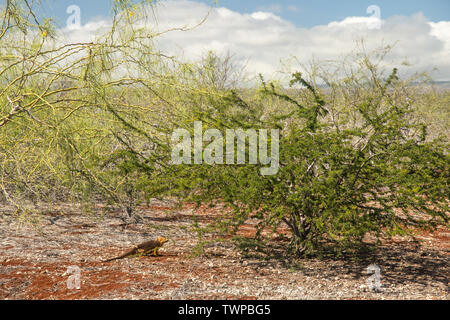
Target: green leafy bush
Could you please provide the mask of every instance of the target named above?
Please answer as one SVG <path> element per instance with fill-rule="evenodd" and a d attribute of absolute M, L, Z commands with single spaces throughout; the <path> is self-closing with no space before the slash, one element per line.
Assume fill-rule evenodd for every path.
<path fill-rule="evenodd" d="M 217 104 L 213 117 L 203 112 L 196 113 L 199 119 L 222 131 L 230 127 L 255 128 L 280 128 L 279 172 L 275 175 L 264 176 L 259 173 L 260 165 L 237 165 L 185 166 L 178 177 L 186 184 L 189 180 L 190 197 L 198 202 L 224 202 L 232 208 L 233 212 L 214 224 L 215 229 L 234 234 L 249 219 L 256 219 L 258 230 L 255 237 L 261 239 L 268 228 L 277 234 L 279 226 L 286 225 L 290 231 L 290 247 L 297 256 L 312 254 L 326 243 L 334 243 L 339 248 L 362 243 L 364 236 L 369 232 L 378 238 L 407 233 L 408 228 L 434 227 L 448 223 L 449 163 L 448 146 L 444 140 L 427 140 L 427 125 L 414 120 L 414 112 L 409 99 L 398 94 L 406 87 L 398 78 L 396 68 L 386 80 L 374 77 L 375 81 L 358 86 L 356 82 L 351 83 L 359 98 L 353 109 L 332 110 L 334 118 L 339 117 L 340 121 L 333 121 L 330 116 L 331 106 L 326 101 L 327 94 L 322 94 L 298 73 L 293 75 L 291 86 L 299 84 L 304 88 L 296 88 L 297 98 L 275 86 L 264 82 L 258 98 L 246 103 L 232 91 L 222 104 Z M 292 106 L 282 114 L 276 111 L 269 113 L 261 112 L 267 102 Z"/>

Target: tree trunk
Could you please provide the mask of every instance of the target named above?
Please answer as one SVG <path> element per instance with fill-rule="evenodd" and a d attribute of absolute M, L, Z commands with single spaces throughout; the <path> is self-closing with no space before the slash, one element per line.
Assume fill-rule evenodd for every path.
<path fill-rule="evenodd" d="M 302 215 L 293 213 L 290 220 L 284 219 L 285 223 L 289 226 L 292 231 L 293 236 L 293 240 L 295 248 L 295 254 L 299 257 L 303 257 L 306 251 L 306 242 L 309 234 L 311 230 L 311 223 L 307 222 L 306 218 Z M 300 219 L 297 218 L 300 217 Z"/>

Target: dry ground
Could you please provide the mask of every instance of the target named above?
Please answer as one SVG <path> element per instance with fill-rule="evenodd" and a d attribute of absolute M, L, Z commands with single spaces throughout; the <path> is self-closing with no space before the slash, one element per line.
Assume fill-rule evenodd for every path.
<path fill-rule="evenodd" d="M 129 225 L 123 223 L 120 213 L 110 214 L 100 219 L 83 215 L 74 207 L 54 208 L 42 216 L 39 227 L 22 224 L 11 214 L 0 208 L 0 299 L 443 299 L 448 300 L 450 296 L 449 286 L 450 270 L 449 264 L 450 242 L 450 230 L 441 228 L 435 234 L 423 233 L 419 236 L 423 242 L 419 245 L 407 239 L 398 238 L 382 245 L 378 251 L 358 259 L 334 258 L 288 261 L 276 258 L 264 259 L 241 254 L 232 243 L 218 242 L 207 246 L 203 256 L 192 257 L 191 253 L 197 242 L 197 234 L 191 229 L 193 206 L 186 205 L 182 210 L 173 210 L 170 203 L 154 200 L 150 206 L 141 208 L 142 222 Z M 100 261 L 119 255 L 134 245 L 162 235 L 167 236 L 172 240 L 163 247 L 160 257 L 130 258 L 104 263 Z M 368 289 L 366 268 L 371 264 L 377 264 L 381 270 L 381 291 L 375 292 Z M 80 273 L 80 289 L 68 289 L 67 280 L 75 277 L 67 269 L 71 266 L 78 266 Z M 217 209 L 197 209 L 196 213 L 203 222 L 217 218 Z"/>

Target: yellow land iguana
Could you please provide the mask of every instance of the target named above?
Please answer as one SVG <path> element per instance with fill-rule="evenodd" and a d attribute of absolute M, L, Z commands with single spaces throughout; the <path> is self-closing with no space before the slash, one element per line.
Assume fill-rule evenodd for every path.
<path fill-rule="evenodd" d="M 121 255 L 117 257 L 102 261 L 103 262 L 109 262 L 115 260 L 121 259 L 129 256 L 136 255 L 136 256 L 153 255 L 157 256 L 159 255 L 158 251 L 168 239 L 164 237 L 158 237 L 157 240 L 151 240 L 140 244 L 136 246 L 130 250 Z"/>

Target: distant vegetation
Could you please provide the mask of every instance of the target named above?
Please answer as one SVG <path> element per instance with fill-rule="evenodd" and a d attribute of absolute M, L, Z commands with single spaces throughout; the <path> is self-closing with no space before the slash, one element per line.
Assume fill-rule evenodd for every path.
<path fill-rule="evenodd" d="M 87 211 L 98 203 L 106 203 L 108 208 L 121 208 L 125 216 L 132 217 L 137 206 L 156 197 L 173 197 L 182 201 L 229 205 L 231 212 L 209 227 L 223 234 L 233 234 L 249 217 L 258 220 L 256 239 L 263 241 L 267 235 L 264 229 L 277 234 L 278 226 L 285 225 L 291 231 L 289 249 L 299 256 L 313 254 L 326 241 L 340 248 L 359 244 L 368 232 L 380 237 L 406 233 L 413 228 L 434 228 L 439 225 L 448 225 L 449 165 L 450 92 L 429 85 L 417 86 L 418 79 L 401 79 L 396 70 L 381 70 L 377 65 L 384 54 L 358 54 L 353 66 L 334 65 L 339 72 L 330 72 L 330 65 L 317 67 L 314 72 L 301 74 L 293 70 L 290 87 L 263 77 L 252 89 L 239 87 L 239 74 L 230 59 L 210 53 L 197 63 L 185 63 L 161 53 L 153 42 L 158 35 L 145 28 L 135 28 L 131 19 L 139 19 L 139 6 L 152 5 L 150 0 L 137 4 L 116 0 L 112 2 L 112 29 L 89 43 L 62 43 L 50 20 L 39 21 L 29 1 L 9 0 L 0 12 L 0 202 L 13 207 L 19 217 L 39 213 L 43 205 L 70 202 L 82 204 Z M 260 165 L 171 165 L 172 132 L 178 128 L 193 128 L 194 121 L 202 121 L 205 128 L 280 129 L 280 170 L 275 176 L 260 176 Z"/>

